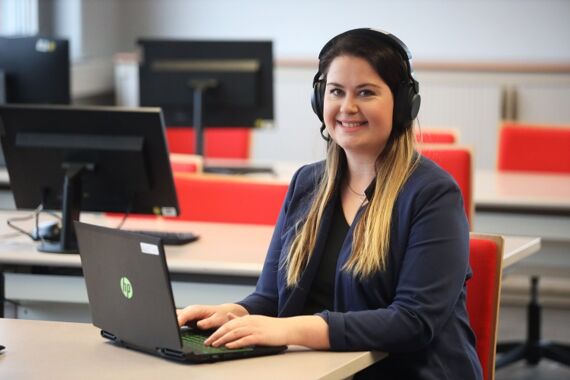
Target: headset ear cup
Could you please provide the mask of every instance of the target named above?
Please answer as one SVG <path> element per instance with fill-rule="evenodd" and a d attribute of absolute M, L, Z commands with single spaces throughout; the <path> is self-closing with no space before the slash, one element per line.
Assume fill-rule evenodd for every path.
<path fill-rule="evenodd" d="M 409 86 L 403 84 L 399 86 L 398 90 L 394 99 L 393 124 L 393 128 L 398 130 L 402 128 L 406 121 L 408 112 Z"/>
<path fill-rule="evenodd" d="M 318 117 L 321 122 L 324 122 L 323 117 L 324 98 L 325 84 L 323 80 L 316 80 L 313 86 L 313 91 L 311 101 L 312 108 L 315 113 Z"/>
<path fill-rule="evenodd" d="M 421 95 L 418 93 L 413 93 L 410 105 L 411 103 L 410 110 L 410 114 L 411 120 L 412 120 L 416 119 L 417 115 L 418 115 L 421 104 Z"/>
<path fill-rule="evenodd" d="M 409 82 L 401 84 L 394 100 L 394 108 L 393 123 L 395 128 L 404 128 L 402 127 L 411 123 L 417 116 L 421 102 L 421 96 L 416 91 L 413 83 Z"/>

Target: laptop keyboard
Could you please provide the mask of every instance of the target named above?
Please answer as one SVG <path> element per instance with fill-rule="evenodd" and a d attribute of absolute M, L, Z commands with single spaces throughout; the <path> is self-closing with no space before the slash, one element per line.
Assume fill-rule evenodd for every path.
<path fill-rule="evenodd" d="M 237 352 L 252 351 L 254 348 L 248 347 L 236 349 L 229 349 L 223 346 L 218 347 L 208 346 L 204 345 L 204 342 L 207 338 L 207 336 L 193 333 L 189 332 L 183 332 L 181 335 L 183 345 L 190 348 L 193 352 L 210 354 L 209 353 Z"/>

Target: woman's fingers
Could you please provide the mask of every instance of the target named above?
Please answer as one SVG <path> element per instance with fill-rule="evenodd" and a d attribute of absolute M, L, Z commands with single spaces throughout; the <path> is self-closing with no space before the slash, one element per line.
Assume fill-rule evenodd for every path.
<path fill-rule="evenodd" d="M 213 312 L 212 308 L 210 307 L 199 305 L 191 305 L 181 310 L 177 310 L 178 325 L 182 326 L 190 323 L 193 321 L 199 321 L 210 316 Z"/>
<path fill-rule="evenodd" d="M 201 329 L 205 329 L 204 330 L 216 328 L 219 326 L 223 325 L 227 320 L 223 313 L 216 312 L 206 318 L 202 319 L 197 322 L 197 326 Z"/>
<path fill-rule="evenodd" d="M 247 335 L 243 337 L 231 342 L 229 342 L 225 345 L 227 348 L 234 349 L 246 347 L 251 346 L 257 344 L 255 340 L 255 336 L 251 335 Z"/>
<path fill-rule="evenodd" d="M 215 336 L 211 336 L 207 339 L 211 341 L 205 344 L 210 344 L 215 347 L 218 347 L 226 345 L 231 342 L 236 342 L 241 339 L 250 335 L 250 329 L 242 327 L 237 327 L 235 328 L 229 328 L 231 329 L 226 328 L 217 335 L 218 331 L 216 331 Z"/>

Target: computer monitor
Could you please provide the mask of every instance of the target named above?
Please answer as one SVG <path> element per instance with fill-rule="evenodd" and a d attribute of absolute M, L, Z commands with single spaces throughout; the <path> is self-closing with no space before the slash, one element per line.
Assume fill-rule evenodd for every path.
<path fill-rule="evenodd" d="M 140 39 L 138 43 L 141 51 L 141 58 L 139 70 L 140 105 L 145 106 L 157 106 L 163 109 L 167 126 L 192 126 L 195 130 L 197 154 L 203 155 L 203 127 L 251 127 L 263 125 L 273 120 L 273 58 L 271 41 L 225 41 Z"/>
<path fill-rule="evenodd" d="M 69 44 L 67 39 L 33 36 L 35 37 L 0 37 L 0 104 L 11 103 L 57 104 L 70 104 L 70 71 Z M 0 166 L 4 167 L 5 163 L 2 150 L 0 148 Z"/>
<path fill-rule="evenodd" d="M 4 104 L 6 101 L 5 79 L 5 75 L 3 70 L 0 69 L 0 104 Z"/>
<path fill-rule="evenodd" d="M 5 103 L 61 104 L 70 104 L 70 65 L 68 40 L 55 38 L 34 36 L 35 37 L 0 37 L 0 71 L 4 72 L 5 96 Z"/>
<path fill-rule="evenodd" d="M 180 214 L 168 153 L 163 120 L 160 109 L 156 108 L 123 109 L 108 107 L 95 107 L 0 105 L 0 136 L 15 202 L 17 208 L 33 209 L 41 205 L 48 210 L 62 210 L 62 228 L 60 240 L 54 243 L 44 242 L 38 247 L 41 252 L 76 252 L 77 246 L 72 220 L 79 220 L 80 211 L 138 213 L 172 216 Z"/>

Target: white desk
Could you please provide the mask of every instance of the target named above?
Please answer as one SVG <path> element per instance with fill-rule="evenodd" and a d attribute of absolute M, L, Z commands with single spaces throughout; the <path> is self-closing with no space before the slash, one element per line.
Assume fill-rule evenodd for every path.
<path fill-rule="evenodd" d="M 257 278 L 261 272 L 262 267 L 273 231 L 273 226 L 178 221 L 163 219 L 139 219 L 133 218 L 127 220 L 122 229 L 143 229 L 173 231 L 191 231 L 201 236 L 198 241 L 186 245 L 165 247 L 169 272 L 175 273 L 236 276 Z M 79 255 L 54 254 L 38 252 L 35 248 L 36 244 L 23 235 L 3 240 L 0 245 L 0 263 L 15 265 L 35 265 L 79 268 L 81 265 Z M 508 267 L 537 251 L 540 246 L 540 239 L 536 238 L 515 236 L 505 236 L 503 267 Z M 87 214 L 80 219 L 85 222 L 105 226 L 116 226 L 120 219 L 103 215 Z M 21 215 L 23 212 L 0 212 L 0 220 L 5 220 L 7 216 Z M 0 223 L 0 235 L 10 232 L 4 223 Z"/>
<path fill-rule="evenodd" d="M 6 346 L 6 352 L 0 355 L 0 379 L 18 380 L 23 379 L 83 379 L 87 380 L 116 379 L 264 379 L 340 379 L 348 377 L 385 357 L 386 354 L 379 352 L 340 352 L 312 351 L 294 345 L 284 353 L 272 356 L 229 361 L 212 364 L 188 365 L 165 360 L 158 357 L 115 346 L 101 338 L 98 329 L 89 324 L 5 319 L 0 319 L 0 343 Z"/>
<path fill-rule="evenodd" d="M 261 270 L 274 227 L 266 226 L 188 222 L 159 219 L 130 219 L 124 224 L 127 229 L 142 229 L 192 231 L 202 236 L 199 241 L 183 246 L 166 246 L 167 261 L 173 283 L 175 303 L 179 307 L 194 303 L 219 303 L 236 301 L 251 293 Z M 35 243 L 23 236 L 16 236 L 2 241 L 0 245 L 0 265 L 3 269 L 6 281 L 5 298 L 22 301 L 26 318 L 47 319 L 61 319 L 58 315 L 74 304 L 85 305 L 79 316 L 68 319 L 75 321 L 89 321 L 85 287 L 80 271 L 80 259 L 78 255 L 47 254 L 38 252 Z M 504 268 L 509 267 L 538 250 L 540 246 L 540 239 L 523 237 L 505 237 Z M 101 225 L 116 226 L 119 220 L 101 215 L 87 214 L 81 217 L 83 221 Z M 61 303 L 47 314 L 30 306 L 25 302 Z M 21 212 L 0 212 L 0 221 L 10 216 L 21 215 Z M 4 235 L 8 230 L 6 225 L 0 222 L 0 235 Z M 29 273 L 29 268 L 39 268 L 39 273 Z"/>
<path fill-rule="evenodd" d="M 539 251 L 541 246 L 541 239 L 533 237 L 511 236 L 503 236 L 504 238 L 503 269 L 509 269 L 522 260 Z"/>
<path fill-rule="evenodd" d="M 537 212 L 543 214 L 564 215 L 570 215 L 570 175 L 548 174 L 517 172 L 501 172 L 489 170 L 476 171 L 474 200 L 477 208 L 481 210 L 516 211 Z"/>
<path fill-rule="evenodd" d="M 494 171 L 476 171 L 474 198 L 475 207 L 474 231 L 493 233 L 505 235 L 518 235 L 537 236 L 541 237 L 541 253 L 520 264 L 523 272 L 546 273 L 570 277 L 570 175 L 564 175 L 498 172 Z"/>
<path fill-rule="evenodd" d="M 199 240 L 190 244 L 179 246 L 166 246 L 167 263 L 171 273 L 236 276 L 257 278 L 260 272 L 273 231 L 273 226 L 176 221 L 164 219 L 144 218 L 129 218 L 124 225 L 123 229 L 171 231 L 191 231 L 200 236 Z M 0 263 L 16 265 L 35 265 L 80 268 L 80 259 L 78 255 L 70 254 L 54 254 L 38 252 L 35 248 L 36 244 L 26 237 L 22 235 L 4 240 L 0 245 Z M 81 221 L 94 224 L 112 227 L 119 225 L 119 218 L 93 214 L 82 214 Z M 9 230 L 4 222 L 7 217 L 25 214 L 25 212 L 0 212 L 0 236 L 14 230 Z M 32 229 L 32 221 L 25 224 L 19 224 Z"/>
<path fill-rule="evenodd" d="M 273 230 L 271 226 L 186 222 L 158 219 L 143 219 L 131 218 L 125 223 L 124 228 L 178 231 L 191 231 L 201 236 L 198 241 L 184 246 L 166 246 L 167 262 L 171 277 L 176 305 L 180 307 L 195 303 L 205 304 L 218 303 L 240 300 L 252 292 L 262 267 Z M 90 315 L 87 306 L 87 296 L 81 270 L 80 256 L 74 255 L 41 253 L 36 250 L 36 243 L 22 235 L 2 240 L 0 244 L 0 267 L 4 267 L 5 289 L 6 298 L 20 301 L 20 307 L 16 309 L 17 316 L 34 319 L 61 319 L 75 321 L 90 321 Z M 118 226 L 119 218 L 108 218 L 102 215 L 84 214 L 81 220 L 90 223 L 109 226 Z M 0 235 L 5 235 L 10 231 L 4 222 L 9 216 L 26 214 L 22 212 L 0 212 Z M 31 222 L 19 225 L 29 230 L 33 227 Z"/>

